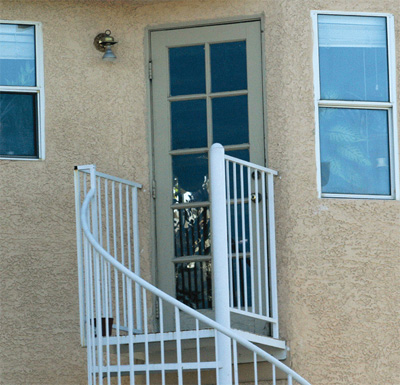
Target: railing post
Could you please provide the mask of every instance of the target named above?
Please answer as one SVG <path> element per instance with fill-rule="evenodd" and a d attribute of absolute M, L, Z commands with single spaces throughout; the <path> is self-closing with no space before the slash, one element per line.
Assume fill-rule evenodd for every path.
<path fill-rule="evenodd" d="M 78 269 L 79 296 L 80 331 L 81 341 L 81 345 L 84 346 L 86 345 L 85 334 L 85 305 L 84 282 L 84 272 L 83 249 L 82 231 L 80 218 L 81 198 L 80 175 L 77 165 L 74 169 L 74 176 L 75 198 L 76 222 L 77 249 Z"/>
<path fill-rule="evenodd" d="M 275 323 L 272 324 L 272 337 L 278 339 L 279 337 L 278 299 L 277 288 L 277 276 L 275 238 L 275 219 L 274 196 L 274 175 L 269 172 L 267 181 L 268 195 L 268 218 L 269 230 L 268 234 L 269 238 L 269 244 L 270 248 L 269 253 L 270 276 L 272 311 L 272 316 L 275 320 Z"/>
<path fill-rule="evenodd" d="M 210 175 L 211 197 L 211 225 L 214 285 L 213 292 L 215 315 L 215 321 L 227 328 L 230 328 L 229 281 L 228 262 L 227 235 L 227 206 L 226 199 L 225 168 L 224 149 L 221 144 L 213 144 L 210 150 Z M 232 368 L 231 345 L 230 338 L 218 332 L 217 337 L 217 345 L 218 359 L 220 366 L 218 373 L 218 384 L 232 384 Z"/>

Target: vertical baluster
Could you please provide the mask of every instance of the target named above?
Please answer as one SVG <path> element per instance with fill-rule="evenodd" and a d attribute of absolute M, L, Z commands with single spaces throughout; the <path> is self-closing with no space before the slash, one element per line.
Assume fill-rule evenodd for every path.
<path fill-rule="evenodd" d="M 91 309 L 90 300 L 91 296 L 90 271 L 89 247 L 89 243 L 85 235 L 84 237 L 84 246 L 84 260 L 85 268 L 84 272 L 85 276 L 85 294 L 86 302 L 85 300 L 86 326 L 86 339 L 87 349 L 88 371 L 88 384 L 92 385 L 92 380 L 93 366 L 92 356 L 93 342 L 91 333 L 93 329 L 93 318 L 91 315 Z"/>
<path fill-rule="evenodd" d="M 132 214 L 133 238 L 134 246 L 133 244 L 134 258 L 134 272 L 139 276 L 141 276 L 140 265 L 140 251 L 139 234 L 138 211 L 138 194 L 137 187 L 132 188 Z M 136 311 L 136 326 L 138 330 L 142 330 L 142 324 L 141 301 L 141 292 L 139 284 L 135 284 Z"/>
<path fill-rule="evenodd" d="M 109 313 L 109 309 L 106 305 L 105 310 L 105 314 L 106 342 L 106 358 L 107 380 L 107 384 L 110 385 L 111 383 L 110 362 L 110 339 L 109 320 L 110 316 Z M 110 282 L 105 281 L 105 301 L 107 305 L 109 303 L 108 291 Z M 112 328 L 111 331 L 112 333 Z"/>
<path fill-rule="evenodd" d="M 183 381 L 182 362 L 182 357 L 181 340 L 181 336 L 180 315 L 179 310 L 176 306 L 175 309 L 175 321 L 176 335 L 177 355 L 178 378 L 178 383 L 179 385 L 183 385 Z"/>
<path fill-rule="evenodd" d="M 292 385 L 292 376 L 290 375 L 288 375 L 288 385 Z"/>
<path fill-rule="evenodd" d="M 146 291 L 143 287 L 142 293 L 143 303 L 143 317 L 144 317 L 143 321 L 144 325 L 145 347 L 145 355 L 146 375 L 146 385 L 150 384 L 149 359 L 149 351 L 148 330 L 148 319 L 147 304 L 147 300 Z"/>
<path fill-rule="evenodd" d="M 89 304 L 88 308 L 88 320 L 87 327 L 89 331 L 90 341 L 88 341 L 88 345 L 87 349 L 91 352 L 90 354 L 91 368 L 91 378 L 94 384 L 96 384 L 96 356 L 95 333 L 95 329 L 94 322 L 95 317 L 94 312 L 94 299 L 93 292 L 94 288 L 93 283 L 93 268 L 92 247 L 85 235 L 85 242 L 87 242 L 87 262 L 86 267 L 88 271 L 88 275 L 86 284 L 88 289 L 87 294 L 87 300 Z M 87 214 L 87 221 L 90 231 L 92 231 L 91 225 L 92 226 L 91 216 L 90 214 L 92 210 L 88 209 Z M 85 173 L 84 176 L 84 183 L 85 197 L 87 193 L 87 178 Z M 92 204 L 90 201 L 89 209 Z"/>
<path fill-rule="evenodd" d="M 276 367 L 273 363 L 272 366 L 272 385 L 276 385 Z"/>
<path fill-rule="evenodd" d="M 97 347 L 97 352 L 98 356 L 97 361 L 99 385 L 103 385 L 103 350 L 102 327 L 102 297 L 101 292 L 102 288 L 100 270 L 100 254 L 92 247 L 92 255 L 94 262 L 94 293 L 95 309 L 96 325 L 97 341 L 96 339 Z M 93 166 L 90 170 L 90 184 L 91 190 L 94 190 L 95 194 L 91 202 L 91 208 L 92 232 L 95 239 L 99 242 L 98 221 L 98 199 L 97 197 L 98 193 L 96 190 L 97 186 L 96 177 L 96 171 Z"/>
<path fill-rule="evenodd" d="M 268 174 L 268 212 L 269 234 L 269 239 L 270 253 L 269 257 L 270 273 L 271 290 L 272 312 L 272 317 L 276 320 L 272 326 L 272 333 L 273 338 L 279 338 L 278 310 L 277 292 L 276 263 L 275 235 L 275 224 L 274 201 L 274 183 L 273 178 L 275 177 L 271 174 Z"/>
<path fill-rule="evenodd" d="M 249 237 L 250 253 L 250 257 L 251 289 L 251 302 L 252 312 L 255 312 L 255 288 L 254 277 L 255 271 L 254 256 L 253 233 L 252 207 L 251 204 L 251 170 L 252 169 L 248 168 L 248 199 L 249 201 L 248 206 L 249 214 L 248 218 L 249 228 Z"/>
<path fill-rule="evenodd" d="M 85 270 L 84 265 L 84 254 L 82 234 L 81 221 L 80 214 L 81 216 L 81 179 L 80 172 L 76 167 L 74 171 L 75 204 L 76 224 L 77 255 L 78 272 L 78 276 L 79 304 L 80 326 L 80 331 L 81 345 L 84 346 L 85 344 L 85 294 L 84 289 L 85 285 L 84 281 L 85 279 L 84 274 Z"/>
<path fill-rule="evenodd" d="M 133 314 L 133 310 L 132 287 L 132 281 L 128 277 L 126 281 L 127 285 L 127 295 L 128 317 L 128 327 L 129 349 L 129 354 L 130 376 L 130 385 L 134 385 L 135 383 L 134 350 L 133 331 L 134 325 Z"/>
<path fill-rule="evenodd" d="M 257 359 L 257 355 L 254 351 L 253 353 L 254 369 L 254 384 L 257 385 L 258 385 L 258 374 Z"/>
<path fill-rule="evenodd" d="M 96 178 L 97 186 L 97 199 L 98 221 L 98 240 L 100 245 L 104 248 L 103 241 L 103 236 L 102 201 L 101 182 L 101 178 L 97 176 Z M 106 298 L 105 292 L 106 270 L 106 263 L 103 256 L 99 254 L 100 260 L 100 272 L 101 284 L 102 306 L 103 312 L 108 305 L 105 300 Z"/>
<path fill-rule="evenodd" d="M 165 356 L 164 343 L 164 339 L 163 310 L 163 302 L 161 298 L 159 298 L 159 315 L 160 335 L 160 340 L 161 360 L 161 375 L 162 385 L 165 385 Z"/>
<path fill-rule="evenodd" d="M 123 210 L 122 184 L 120 182 L 119 185 L 119 207 L 120 229 L 120 238 L 121 258 L 121 262 L 125 267 L 125 257 L 124 236 L 124 222 L 123 217 L 124 219 Z M 125 279 L 122 279 L 122 288 L 123 310 L 123 323 L 125 327 L 127 326 L 126 295 L 126 284 Z"/>
<path fill-rule="evenodd" d="M 233 340 L 233 356 L 234 374 L 234 384 L 237 385 L 239 384 L 239 380 L 238 365 L 238 358 L 237 345 L 237 341 L 235 340 Z"/>
<path fill-rule="evenodd" d="M 260 233 L 260 217 L 259 213 L 258 190 L 258 172 L 259 171 L 255 170 L 255 194 L 256 216 L 256 233 L 257 267 L 257 281 L 258 303 L 258 313 L 262 315 L 262 293 L 261 270 L 261 256 Z"/>
<path fill-rule="evenodd" d="M 233 186 L 234 192 L 233 190 L 234 196 L 234 220 L 235 246 L 236 268 L 236 284 L 237 304 L 237 308 L 240 309 L 241 307 L 241 300 L 240 279 L 240 272 L 239 249 L 239 245 L 238 222 L 238 211 L 237 204 L 238 206 L 237 193 L 237 171 L 236 173 L 237 165 L 233 162 Z"/>
<path fill-rule="evenodd" d="M 197 367 L 197 379 L 198 385 L 201 385 L 201 368 L 200 366 L 201 362 L 200 347 L 199 328 L 199 323 L 198 319 L 195 320 L 196 324 L 196 349 Z"/>
<path fill-rule="evenodd" d="M 216 370 L 216 376 L 217 382 L 216 380 L 216 385 L 221 385 L 220 382 L 219 370 L 220 370 L 220 360 L 218 345 L 218 332 L 215 328 L 214 330 L 214 340 L 215 352 Z"/>
<path fill-rule="evenodd" d="M 228 160 L 226 160 L 226 184 L 227 206 L 226 204 L 227 210 L 227 221 L 228 243 L 228 252 L 229 272 L 229 276 L 230 298 L 230 306 L 234 308 L 233 287 L 233 271 L 232 240 L 231 217 L 230 189 L 230 177 L 229 172 L 230 168 L 230 164 Z"/>
<path fill-rule="evenodd" d="M 94 306 L 95 308 L 93 290 L 94 290 L 93 281 L 93 260 L 92 247 L 91 245 L 88 247 L 89 251 L 89 269 L 90 291 L 89 295 L 90 305 L 90 321 L 92 324 L 90 328 L 91 330 L 91 334 L 92 362 L 93 380 L 96 385 L 96 372 L 95 370 L 97 358 L 96 357 L 96 351 L 95 328 L 94 324 L 95 320 L 95 315 Z"/>
<path fill-rule="evenodd" d="M 131 250 L 131 234 L 130 213 L 130 207 L 129 186 L 125 185 L 125 191 L 126 217 L 126 224 L 127 228 L 126 229 L 127 237 L 127 241 L 128 261 L 128 266 L 127 266 L 130 271 L 133 271 L 132 267 Z"/>
<path fill-rule="evenodd" d="M 118 270 L 114 267 L 114 271 L 115 301 L 115 305 L 116 327 L 116 336 L 117 344 L 116 342 L 117 356 L 117 369 L 118 385 L 121 385 L 121 363 L 120 340 L 120 318 L 119 295 Z"/>
<path fill-rule="evenodd" d="M 108 184 L 108 180 L 104 178 L 104 183 L 105 205 L 105 209 L 106 231 L 106 242 L 107 252 L 109 253 L 111 252 L 110 245 L 110 233 L 109 214 L 110 216 L 109 209 Z M 108 281 L 109 283 L 108 288 L 109 312 L 109 316 L 113 318 L 113 307 L 112 296 L 111 273 L 111 265 L 108 261 L 107 266 Z"/>
<path fill-rule="evenodd" d="M 262 176 L 261 182 L 262 186 L 262 208 L 263 214 L 262 212 L 263 218 L 263 238 L 264 258 L 263 262 L 264 266 L 265 284 L 264 282 L 265 292 L 265 304 L 266 308 L 265 314 L 268 318 L 270 314 L 269 303 L 269 272 L 268 253 L 268 249 L 267 226 L 267 219 L 266 192 L 265 185 L 266 187 L 265 172 L 262 172 L 261 176 Z"/>
<path fill-rule="evenodd" d="M 242 255 L 243 277 L 243 281 L 244 303 L 245 311 L 248 311 L 248 299 L 247 276 L 247 264 L 246 243 L 246 239 L 245 218 L 246 220 L 245 213 L 244 188 L 244 184 L 243 165 L 240 165 L 240 186 L 241 200 L 240 198 L 241 206 L 241 216 L 242 238 L 241 236 L 242 244 Z"/>

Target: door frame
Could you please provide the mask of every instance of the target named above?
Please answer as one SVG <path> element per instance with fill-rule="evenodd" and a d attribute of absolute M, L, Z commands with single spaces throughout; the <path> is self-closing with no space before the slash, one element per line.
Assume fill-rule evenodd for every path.
<path fill-rule="evenodd" d="M 149 163 L 149 193 L 151 201 L 150 210 L 151 219 L 150 222 L 150 250 L 149 254 L 150 262 L 150 271 L 152 283 L 157 286 L 159 282 L 157 268 L 157 249 L 156 226 L 156 203 L 152 193 L 155 176 L 154 145 L 154 132 L 152 80 L 149 75 L 149 67 L 152 60 L 151 51 L 151 33 L 158 31 L 166 31 L 170 30 L 233 24 L 255 21 L 260 22 L 261 43 L 262 89 L 263 121 L 264 151 L 264 166 L 268 166 L 268 125 L 266 87 L 267 77 L 265 43 L 265 14 L 256 14 L 254 15 L 229 17 L 214 19 L 199 20 L 162 24 L 145 27 L 145 37 L 144 41 L 145 49 L 144 75 L 146 80 L 146 99 L 147 111 L 146 118 L 147 122 Z M 158 322 L 157 315 L 154 319 L 154 327 L 157 328 Z M 154 314 L 159 314 L 156 310 Z"/>

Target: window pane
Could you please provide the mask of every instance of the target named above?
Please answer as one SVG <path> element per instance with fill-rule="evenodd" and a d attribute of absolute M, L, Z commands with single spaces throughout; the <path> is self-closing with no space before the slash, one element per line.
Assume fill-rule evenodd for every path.
<path fill-rule="evenodd" d="M 206 102 L 205 98 L 200 100 L 193 100 L 173 102 L 171 104 L 171 145 L 173 150 L 176 149 L 207 147 L 207 123 Z"/>
<path fill-rule="evenodd" d="M 37 140 L 37 119 L 36 114 L 37 94 L 0 93 L 0 155 L 12 157 L 16 156 L 38 157 Z"/>
<path fill-rule="evenodd" d="M 240 42 L 235 42 L 215 44 L 210 45 L 211 63 L 212 92 L 219 92 L 239 90 L 243 90 L 247 89 L 247 74 L 246 51 L 246 41 L 238 41 Z"/>
<path fill-rule="evenodd" d="M 0 85 L 5 86 L 36 86 L 35 51 L 35 26 L 26 25 L 0 24 Z"/>
<path fill-rule="evenodd" d="M 326 15 L 318 15 L 318 22 L 320 68 L 321 99 L 333 100 L 376 101 L 389 101 L 386 18 L 381 17 L 348 16 Z"/>
<path fill-rule="evenodd" d="M 247 95 L 230 97 L 216 98 L 212 100 L 213 143 L 220 143 L 223 145 L 228 145 L 248 143 L 249 142 L 248 121 L 248 108 Z"/>
<path fill-rule="evenodd" d="M 375 195 L 390 195 L 391 191 L 390 183 L 389 154 L 388 114 L 386 110 L 345 109 L 337 108 L 319 108 L 320 125 L 321 171 L 322 193 L 370 194 Z"/>
<path fill-rule="evenodd" d="M 201 154 L 177 155 L 172 157 L 173 181 L 173 203 L 184 203 L 198 201 L 208 201 L 208 164 L 207 153 Z"/>
<path fill-rule="evenodd" d="M 205 52 L 204 45 L 197 46 L 193 46 L 172 48 L 169 49 L 170 91 L 170 96 L 206 93 L 205 92 L 206 88 L 205 83 Z"/>

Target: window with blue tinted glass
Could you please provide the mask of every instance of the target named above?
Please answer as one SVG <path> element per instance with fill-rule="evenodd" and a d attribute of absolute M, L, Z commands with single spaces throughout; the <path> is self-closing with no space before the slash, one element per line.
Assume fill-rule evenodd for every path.
<path fill-rule="evenodd" d="M 324 196 L 355 195 L 376 197 L 381 196 L 389 197 L 393 194 L 391 160 L 391 118 L 393 103 L 390 94 L 389 48 L 388 39 L 388 19 L 383 16 L 371 16 L 320 14 L 317 17 L 319 73 L 319 98 L 318 102 L 320 176 L 321 192 Z"/>
<path fill-rule="evenodd" d="M 36 42 L 36 26 L 28 24 L 16 24 L 0 23 L 0 157 L 13 158 L 39 158 L 39 120 L 38 116 L 39 106 L 39 92 L 37 71 Z"/>

